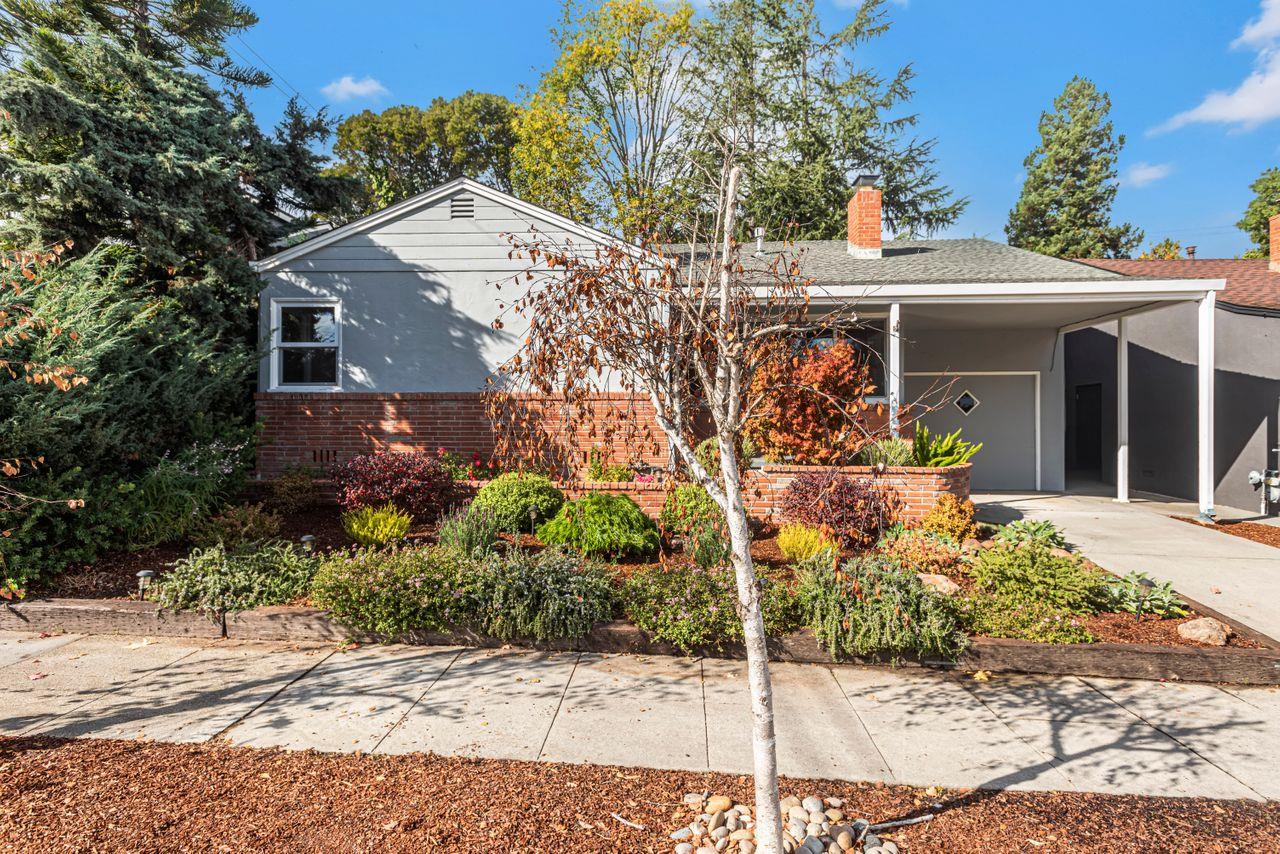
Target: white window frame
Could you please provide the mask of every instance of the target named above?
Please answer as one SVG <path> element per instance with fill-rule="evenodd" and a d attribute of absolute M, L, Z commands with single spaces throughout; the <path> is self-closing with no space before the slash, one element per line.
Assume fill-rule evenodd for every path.
<path fill-rule="evenodd" d="M 270 392 L 334 392 L 342 390 L 343 365 L 342 350 L 342 337 L 343 321 L 341 300 L 334 298 L 272 298 L 270 302 L 271 341 L 270 356 Z M 336 347 L 336 383 L 331 385 L 281 384 L 281 349 L 326 348 Z M 333 310 L 336 330 L 336 343 L 332 345 L 282 341 L 282 308 L 324 308 Z"/>
<path fill-rule="evenodd" d="M 889 341 L 889 312 L 857 312 L 856 323 L 860 324 L 866 321 L 879 321 L 883 326 L 882 332 L 884 336 L 885 349 L 887 352 Z M 866 402 L 877 404 L 888 404 L 889 397 L 887 388 L 882 388 L 880 393 L 863 397 Z M 876 353 L 884 367 L 886 387 L 889 381 L 888 352 Z"/>

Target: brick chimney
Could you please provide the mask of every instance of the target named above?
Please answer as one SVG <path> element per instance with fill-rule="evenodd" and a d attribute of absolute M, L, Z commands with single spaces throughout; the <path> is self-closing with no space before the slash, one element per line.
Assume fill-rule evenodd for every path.
<path fill-rule="evenodd" d="M 1280 272 L 1280 212 L 1270 217 L 1269 222 L 1270 259 L 1269 270 L 1275 272 Z"/>
<path fill-rule="evenodd" d="M 847 251 L 852 257 L 865 259 L 880 258 L 882 254 L 882 223 L 881 212 L 882 192 L 875 185 L 878 179 L 878 175 L 859 175 L 854 182 L 855 192 L 848 204 L 848 218 Z M 1276 226 L 1273 220 L 1273 231 Z"/>

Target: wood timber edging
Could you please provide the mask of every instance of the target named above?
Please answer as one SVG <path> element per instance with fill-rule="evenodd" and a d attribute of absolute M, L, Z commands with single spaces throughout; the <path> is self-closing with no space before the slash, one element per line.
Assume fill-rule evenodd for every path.
<path fill-rule="evenodd" d="M 1268 645 L 1262 649 L 1157 646 L 1145 644 L 1042 644 L 1010 639 L 974 638 L 957 662 L 910 659 L 899 660 L 898 666 L 914 668 L 1145 679 L 1254 685 L 1280 685 L 1280 643 L 1211 611 L 1241 635 Z M 244 640 L 337 643 L 349 640 L 374 644 L 383 639 L 352 633 L 322 610 L 301 606 L 271 606 L 230 614 L 218 621 L 196 613 L 165 611 L 154 603 L 125 600 L 34 599 L 0 607 L 0 630 L 60 633 L 115 634 L 217 638 Z M 683 655 L 671 645 L 650 639 L 645 632 L 625 620 L 600 623 L 582 639 L 539 643 L 513 642 L 509 644 L 544 650 L 647 655 Z M 809 629 L 770 639 L 770 660 L 798 663 L 829 664 L 833 661 Z M 387 640 L 412 644 L 499 648 L 510 642 L 469 632 L 415 632 Z M 742 659 L 743 649 L 731 646 L 721 650 L 695 650 L 695 654 L 719 658 Z M 846 661 L 850 664 L 889 665 L 886 656 Z M 1192 604 L 1201 614 L 1211 610 Z"/>

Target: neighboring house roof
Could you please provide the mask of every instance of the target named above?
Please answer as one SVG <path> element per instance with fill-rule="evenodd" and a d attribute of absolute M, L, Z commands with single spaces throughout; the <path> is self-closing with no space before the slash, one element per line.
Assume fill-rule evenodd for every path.
<path fill-rule="evenodd" d="M 1269 310 L 1280 310 L 1280 272 L 1270 271 L 1268 259 L 1188 259 L 1166 260 L 1110 259 L 1081 259 L 1080 263 L 1129 276 L 1152 277 L 1171 279 L 1223 279 L 1226 283 L 1225 289 L 1217 295 L 1220 302 L 1233 306 Z"/>
<path fill-rule="evenodd" d="M 983 239 L 952 239 L 895 240 L 884 243 L 881 258 L 863 259 L 850 256 L 845 240 L 764 242 L 763 257 L 785 251 L 799 253 L 804 274 L 820 285 L 843 285 L 1053 282 L 1123 280 L 1123 276 L 1074 262 L 1048 256 Z"/>
<path fill-rule="evenodd" d="M 374 228 L 382 224 L 435 204 L 460 191 L 491 200 L 525 216 L 547 223 L 591 242 L 616 246 L 637 255 L 643 254 L 641 249 L 614 236 L 581 224 L 548 210 L 468 178 L 460 177 L 381 210 L 271 255 L 255 263 L 254 267 L 257 272 L 266 272 L 345 238 Z"/>

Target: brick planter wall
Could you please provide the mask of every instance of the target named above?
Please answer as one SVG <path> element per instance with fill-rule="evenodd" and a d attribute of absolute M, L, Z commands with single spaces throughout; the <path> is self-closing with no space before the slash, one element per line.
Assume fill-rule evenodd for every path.
<path fill-rule="evenodd" d="M 270 480 L 294 465 L 325 470 L 358 454 L 384 451 L 435 450 L 442 447 L 468 457 L 477 452 L 486 460 L 494 450 L 496 435 L 481 393 L 387 393 L 365 392 L 316 393 L 256 393 L 255 406 L 258 419 L 263 423 L 257 462 L 258 477 Z M 635 419 L 652 419 L 652 406 L 646 401 L 623 394 L 601 395 L 595 408 L 598 417 L 593 425 L 584 425 L 570 437 L 558 426 L 561 420 L 553 406 L 545 406 L 545 399 L 526 397 L 530 411 L 536 411 L 548 439 L 565 455 L 583 464 L 589 449 L 608 445 L 601 433 L 609 414 L 627 409 Z M 614 462 L 633 462 L 628 452 L 637 452 L 642 462 L 662 467 L 667 459 L 666 443 L 659 439 L 611 449 Z"/>
<path fill-rule="evenodd" d="M 873 478 L 897 494 L 903 505 L 902 514 L 904 521 L 919 521 L 933 506 L 942 494 L 951 493 L 962 499 L 969 498 L 971 463 L 958 466 L 945 468 L 899 467 L 889 468 L 879 473 L 866 466 L 841 467 L 837 470 L 857 479 Z M 748 491 L 748 510 L 751 515 L 761 519 L 776 521 L 783 494 L 791 482 L 799 475 L 821 469 L 816 466 L 768 465 L 752 471 Z"/>

